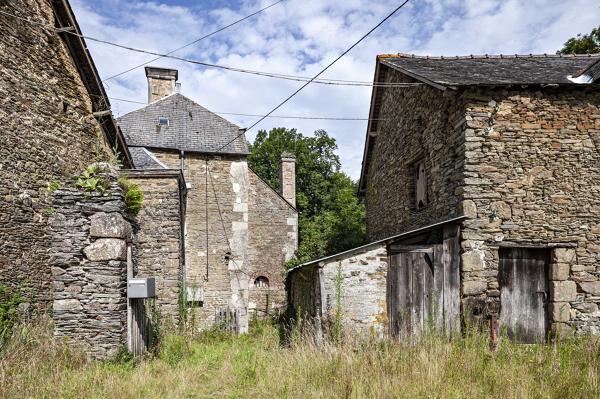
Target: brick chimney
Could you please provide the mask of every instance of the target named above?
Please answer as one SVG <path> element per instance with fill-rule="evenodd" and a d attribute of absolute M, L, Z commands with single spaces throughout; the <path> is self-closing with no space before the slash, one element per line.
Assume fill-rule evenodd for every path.
<path fill-rule="evenodd" d="M 174 69 L 161 68 L 155 67 L 145 67 L 145 71 L 148 83 L 148 103 L 151 103 L 178 91 L 178 84 L 176 83 L 178 78 L 178 71 Z"/>
<path fill-rule="evenodd" d="M 291 204 L 295 207 L 296 205 L 296 190 L 295 167 L 296 159 L 294 155 L 290 153 L 284 152 L 281 154 L 280 165 L 280 194 Z"/>

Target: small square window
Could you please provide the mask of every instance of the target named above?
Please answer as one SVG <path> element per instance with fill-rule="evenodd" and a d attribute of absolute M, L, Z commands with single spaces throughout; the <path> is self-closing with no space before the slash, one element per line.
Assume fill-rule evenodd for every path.
<path fill-rule="evenodd" d="M 163 126 L 169 126 L 169 119 L 165 117 L 159 117 L 158 121 L 158 125 Z"/>
<path fill-rule="evenodd" d="M 416 209 L 422 209 L 429 203 L 427 181 L 425 164 L 425 160 L 419 160 L 413 164 L 415 187 L 415 203 Z"/>

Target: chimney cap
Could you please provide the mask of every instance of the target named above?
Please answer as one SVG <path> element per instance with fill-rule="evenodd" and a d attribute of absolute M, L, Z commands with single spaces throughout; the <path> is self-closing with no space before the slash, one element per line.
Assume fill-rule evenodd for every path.
<path fill-rule="evenodd" d="M 146 77 L 162 79 L 173 80 L 178 81 L 178 69 L 174 69 L 157 67 L 150 67 L 146 66 L 145 71 Z"/>
<path fill-rule="evenodd" d="M 282 152 L 280 157 L 282 161 L 285 160 L 295 160 L 296 158 L 296 156 L 292 153 L 284 151 L 285 152 Z"/>

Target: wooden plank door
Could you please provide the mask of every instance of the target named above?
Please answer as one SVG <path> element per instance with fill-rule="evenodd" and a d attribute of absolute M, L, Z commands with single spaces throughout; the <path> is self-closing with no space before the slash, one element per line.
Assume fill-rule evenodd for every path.
<path fill-rule="evenodd" d="M 440 306 L 438 302 L 440 296 L 436 294 L 434 274 L 434 248 L 422 248 L 395 254 L 390 257 L 390 268 L 388 276 L 388 288 L 390 327 L 393 335 L 404 337 L 411 336 L 418 336 L 431 323 L 435 320 Z"/>
<path fill-rule="evenodd" d="M 506 331 L 509 337 L 523 343 L 543 342 L 546 338 L 548 326 L 547 304 L 548 292 L 548 251 L 544 249 L 518 248 L 500 248 L 500 279 L 501 297 L 500 328 Z"/>

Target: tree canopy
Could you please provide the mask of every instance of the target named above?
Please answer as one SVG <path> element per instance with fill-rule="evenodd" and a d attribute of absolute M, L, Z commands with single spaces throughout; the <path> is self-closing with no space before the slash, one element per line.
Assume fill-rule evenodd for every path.
<path fill-rule="evenodd" d="M 600 26 L 591 31 L 589 34 L 579 34 L 575 37 L 569 39 L 564 45 L 562 49 L 557 52 L 557 54 L 589 54 L 600 53 Z"/>
<path fill-rule="evenodd" d="M 261 130 L 250 145 L 249 166 L 261 177 L 277 190 L 280 186 L 279 177 L 279 163 L 282 152 L 288 152 L 296 155 L 296 197 L 299 214 L 299 247 L 292 265 L 346 250 L 365 243 L 365 214 L 364 205 L 358 201 L 356 183 L 348 176 L 340 170 L 340 160 L 336 154 L 337 146 L 336 141 L 323 130 L 316 130 L 313 136 L 305 136 L 294 129 L 275 128 L 268 132 Z"/>

